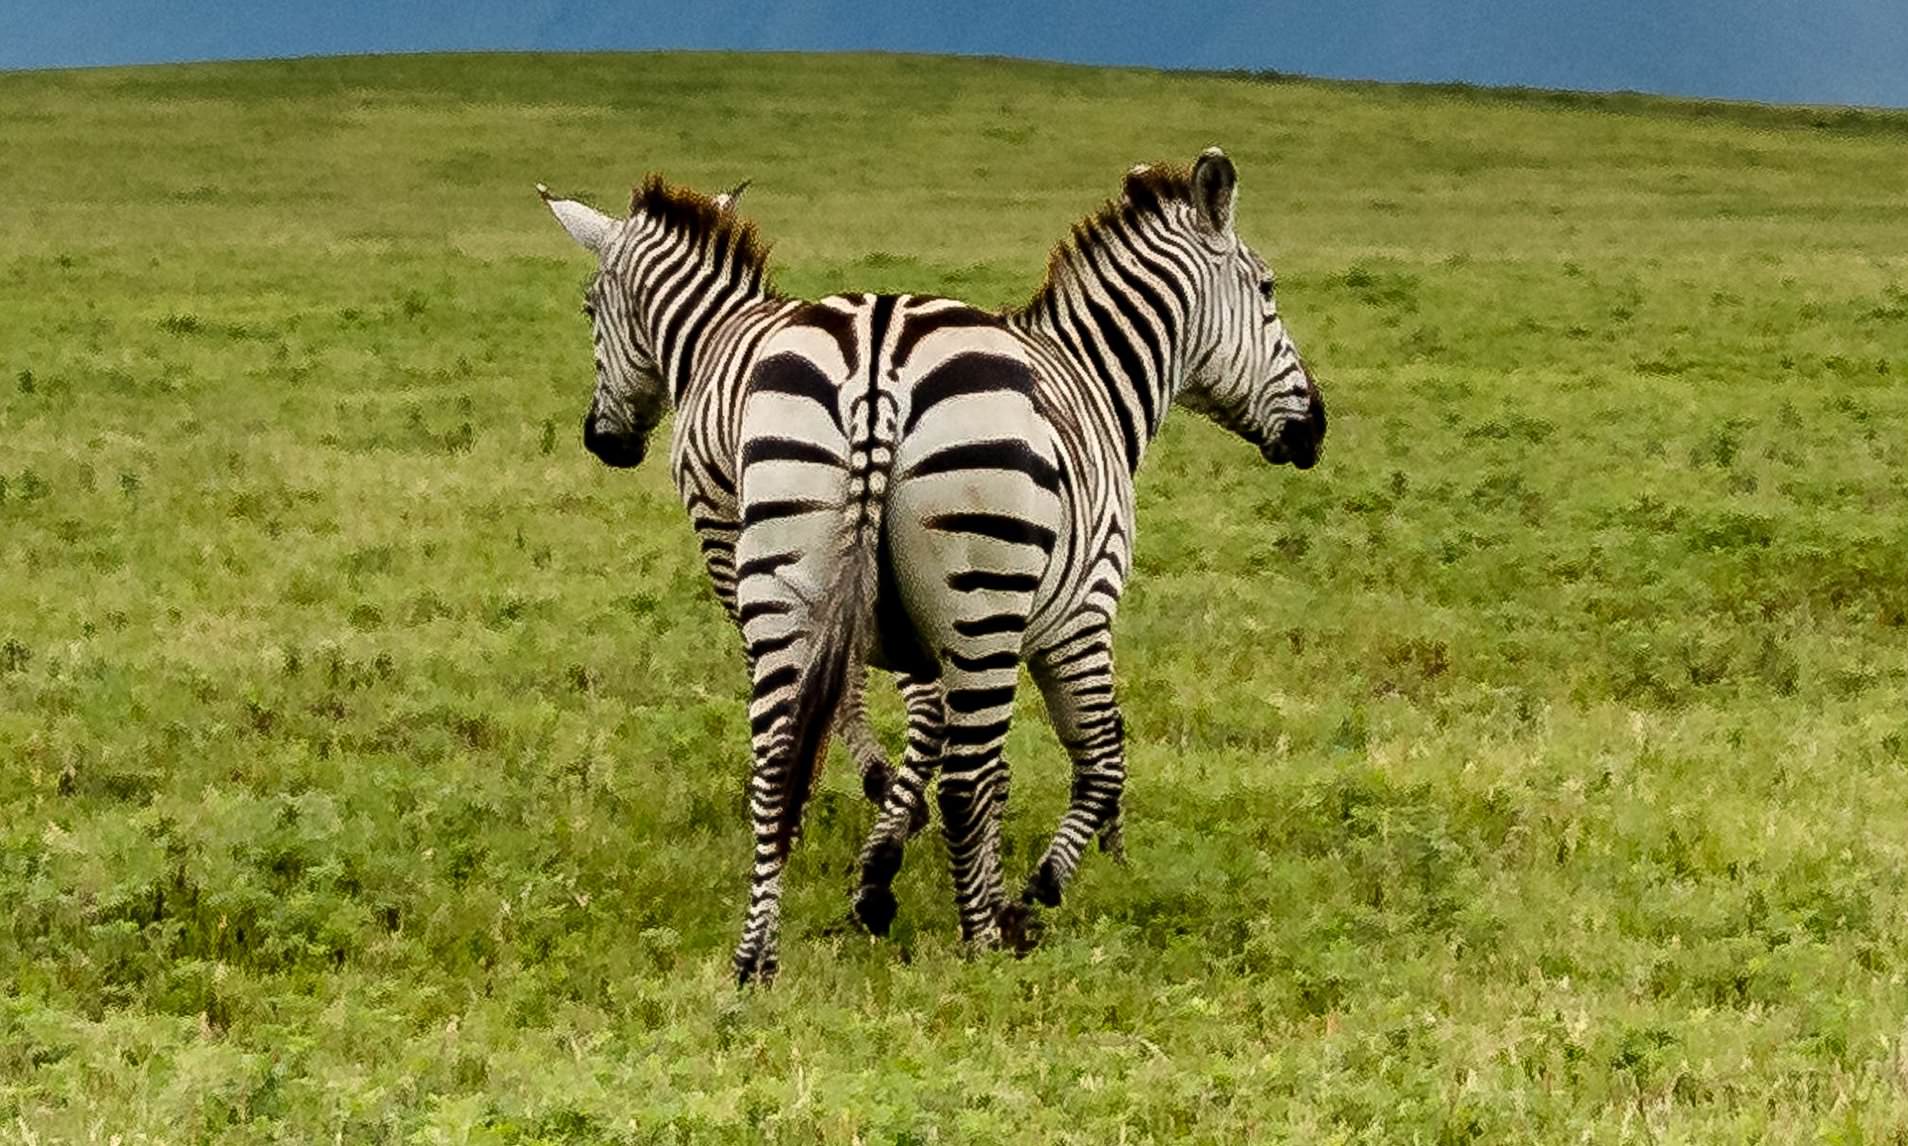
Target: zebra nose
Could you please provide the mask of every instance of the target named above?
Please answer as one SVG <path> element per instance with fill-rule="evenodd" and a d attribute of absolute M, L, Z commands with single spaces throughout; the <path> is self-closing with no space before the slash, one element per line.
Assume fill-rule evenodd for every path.
<path fill-rule="evenodd" d="M 583 440 L 585 448 L 605 464 L 618 469 L 636 466 L 644 457 L 645 443 L 642 435 L 607 432 L 601 426 L 593 410 L 583 421 Z"/>
<path fill-rule="evenodd" d="M 1326 411 L 1322 394 L 1307 373 L 1308 404 L 1304 415 L 1291 417 L 1281 421 L 1270 439 L 1262 449 L 1262 456 L 1271 464 L 1290 464 L 1301 470 L 1310 469 L 1317 463 L 1326 431 Z"/>

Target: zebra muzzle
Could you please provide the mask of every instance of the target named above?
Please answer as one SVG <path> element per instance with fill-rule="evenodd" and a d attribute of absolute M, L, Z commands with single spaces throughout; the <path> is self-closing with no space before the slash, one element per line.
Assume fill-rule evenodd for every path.
<path fill-rule="evenodd" d="M 646 443 L 645 436 L 640 434 L 610 433 L 599 430 L 597 418 L 586 416 L 583 427 L 583 442 L 586 449 L 606 465 L 617 468 L 625 468 L 637 465 L 644 458 Z"/>
<path fill-rule="evenodd" d="M 1318 460 L 1327 426 L 1326 407 L 1321 393 L 1308 376 L 1308 402 L 1305 416 L 1287 418 L 1278 425 L 1271 439 L 1262 448 L 1262 457 L 1274 464 L 1290 464 L 1302 470 L 1311 468 Z"/>
<path fill-rule="evenodd" d="M 1322 443 L 1324 422 L 1321 405 L 1313 415 L 1303 419 L 1292 419 L 1282 423 L 1270 441 L 1261 447 L 1262 458 L 1273 464 L 1289 464 L 1302 471 L 1316 465 Z"/>

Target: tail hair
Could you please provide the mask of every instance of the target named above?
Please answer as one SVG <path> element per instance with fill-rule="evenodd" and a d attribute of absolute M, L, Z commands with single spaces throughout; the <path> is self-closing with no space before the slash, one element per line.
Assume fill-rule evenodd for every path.
<path fill-rule="evenodd" d="M 805 805 L 820 771 L 841 706 L 865 670 L 874 634 L 874 614 L 880 579 L 880 538 L 888 475 L 893 456 L 896 422 L 892 397 L 879 393 L 855 403 L 851 413 L 850 489 L 844 511 L 841 559 L 813 617 L 814 632 L 809 655 L 799 678 L 785 750 L 787 793 L 776 828 L 777 843 L 786 851 L 799 831 Z"/>

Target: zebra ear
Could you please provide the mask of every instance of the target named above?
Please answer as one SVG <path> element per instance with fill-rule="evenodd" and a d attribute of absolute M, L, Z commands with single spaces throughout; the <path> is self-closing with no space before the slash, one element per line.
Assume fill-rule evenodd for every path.
<path fill-rule="evenodd" d="M 580 202 L 553 197 L 546 186 L 540 183 L 536 187 L 540 196 L 572 238 L 591 253 L 600 253 L 615 222 L 612 218 Z"/>
<path fill-rule="evenodd" d="M 1191 176 L 1194 203 L 1201 215 L 1212 229 L 1220 234 L 1229 234 L 1233 228 L 1237 191 L 1237 172 L 1232 162 L 1221 149 L 1215 146 L 1207 149 L 1196 159 Z"/>
<path fill-rule="evenodd" d="M 739 183 L 731 190 L 714 196 L 712 201 L 719 210 L 726 213 L 733 210 L 738 199 L 749 186 L 752 180 L 746 179 Z"/>

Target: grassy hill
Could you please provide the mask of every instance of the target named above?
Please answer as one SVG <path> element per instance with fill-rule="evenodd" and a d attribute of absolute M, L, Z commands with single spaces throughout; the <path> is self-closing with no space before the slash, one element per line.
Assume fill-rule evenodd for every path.
<path fill-rule="evenodd" d="M 668 55 L 408 57 L 0 76 L 0 934 L 0 1129 L 28 1140 L 658 1141 L 1639 1140 L 1899 1139 L 1908 1106 L 1908 117 L 1466 90 L 1388 88 L 920 58 Z M 536 180 L 616 207 L 645 170 L 712 189 L 744 177 L 787 289 L 911 288 L 1007 304 L 1032 290 L 1048 248 L 1138 160 L 1186 159 L 1219 141 L 1241 166 L 1243 230 L 1280 270 L 1282 308 L 1329 390 L 1333 432 L 1318 470 L 1273 470 L 1216 427 L 1179 414 L 1143 472 L 1139 567 L 1119 633 L 1132 756 L 1128 869 L 1090 858 L 1042 949 L 1023 961 L 959 951 L 938 842 L 912 850 L 894 942 L 832 937 L 867 812 L 837 760 L 792 871 L 783 982 L 738 996 L 727 971 L 744 886 L 745 674 L 662 469 L 608 472 L 577 443 L 592 380 L 579 290 L 588 267 L 534 198 Z M 1065 801 L 1065 762 L 1028 696 L 1012 741 L 1011 862 L 1023 871 Z"/>

